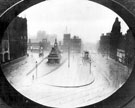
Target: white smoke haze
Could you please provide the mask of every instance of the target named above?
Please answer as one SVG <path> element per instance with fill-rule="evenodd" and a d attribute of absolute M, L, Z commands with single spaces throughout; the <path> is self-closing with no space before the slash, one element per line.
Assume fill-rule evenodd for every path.
<path fill-rule="evenodd" d="M 94 43 L 98 41 L 99 40 L 102 33 L 107 33 L 111 31 L 113 23 L 114 23 L 116 17 L 119 17 L 119 18 L 121 22 L 122 30 L 123 34 L 125 34 L 128 28 L 128 27 L 123 20 L 115 13 L 109 9 L 103 6 L 96 3 L 85 0 L 50 0 L 43 2 L 36 5 L 26 10 L 18 16 L 26 17 L 28 20 L 28 33 L 30 37 L 33 36 L 33 37 L 36 36 L 37 32 L 41 30 L 45 31 L 48 34 L 56 34 L 58 39 L 62 39 L 63 38 L 63 34 L 66 33 L 66 26 L 67 28 L 67 32 L 71 33 L 72 35 L 76 35 L 83 39 L 86 42 L 90 42 Z"/>

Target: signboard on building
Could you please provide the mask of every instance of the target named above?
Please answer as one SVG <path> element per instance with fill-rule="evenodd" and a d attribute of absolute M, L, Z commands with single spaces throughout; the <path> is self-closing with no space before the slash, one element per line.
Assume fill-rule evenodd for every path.
<path fill-rule="evenodd" d="M 117 49 L 117 57 L 119 62 L 124 63 L 125 63 L 125 51 L 121 49 Z"/>

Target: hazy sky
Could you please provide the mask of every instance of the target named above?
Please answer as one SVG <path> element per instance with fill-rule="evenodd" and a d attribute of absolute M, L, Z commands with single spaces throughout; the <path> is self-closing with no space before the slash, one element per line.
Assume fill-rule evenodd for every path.
<path fill-rule="evenodd" d="M 99 4 L 86 0 L 50 0 L 43 2 L 36 5 L 26 10 L 18 16 L 26 17 L 28 20 L 28 31 L 29 37 L 32 37 L 36 36 L 37 32 L 37 31 L 42 30 L 46 31 L 47 34 L 57 34 L 58 39 L 61 38 L 62 40 L 63 36 L 63 35 L 66 31 L 66 27 L 67 25 L 67 30 L 72 36 L 76 35 L 83 39 L 85 41 L 96 42 L 100 37 L 102 33 L 107 33 L 111 31 L 113 23 L 114 23 L 116 17 L 118 17 L 119 16 L 109 9 Z M 121 18 L 120 19 L 122 28 L 122 32 L 124 33 L 126 32 L 128 28 L 127 26 Z"/>

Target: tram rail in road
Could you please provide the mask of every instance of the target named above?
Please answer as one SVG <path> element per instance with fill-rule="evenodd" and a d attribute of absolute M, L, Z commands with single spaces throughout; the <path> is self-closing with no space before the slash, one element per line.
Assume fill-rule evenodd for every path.
<path fill-rule="evenodd" d="M 35 63 L 37 64 L 25 75 L 27 76 L 33 72 L 46 58 L 47 60 L 47 55 L 46 57 L 42 59 L 39 63 Z"/>

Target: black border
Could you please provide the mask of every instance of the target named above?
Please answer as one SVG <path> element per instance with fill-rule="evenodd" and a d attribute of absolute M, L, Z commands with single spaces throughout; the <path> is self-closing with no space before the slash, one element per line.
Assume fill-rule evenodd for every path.
<path fill-rule="evenodd" d="M 88 106 L 90 108 L 121 108 L 127 105 L 129 101 L 135 98 L 135 76 L 135 68 L 134 66 L 133 71 L 130 76 L 126 83 L 116 92 L 113 95 L 106 99 L 98 103 Z M 44 108 L 46 107 L 34 102 L 27 98 L 23 96 L 12 87 L 8 82 L 3 74 L 2 70 L 0 68 L 0 97 L 10 106 L 14 108 Z M 20 13 L 26 9 L 32 6 L 46 0 L 25 0 L 21 2 L 14 6 L 2 15 L 2 17 L 0 17 L 0 36 L 2 36 L 3 36 L 4 32 L 8 26 L 11 21 Z M 131 30 L 135 38 L 135 16 L 127 9 L 122 5 L 120 3 L 116 2 L 113 0 L 89 0 L 103 5 L 109 8 L 115 12 L 120 16 L 123 18 L 123 19 L 127 24 Z M 2 37 L 0 37 L 1 40 Z"/>

